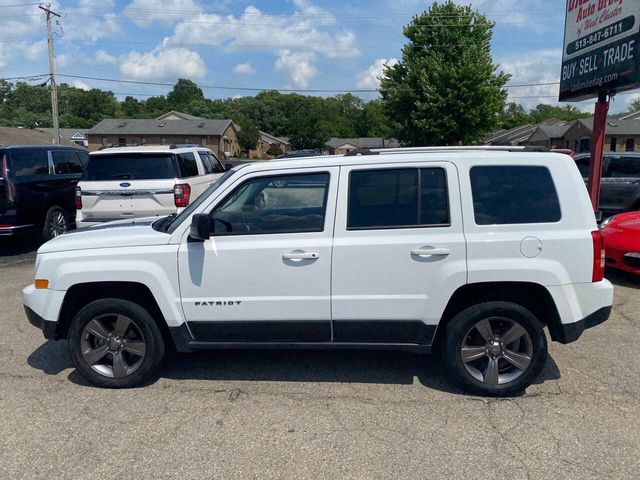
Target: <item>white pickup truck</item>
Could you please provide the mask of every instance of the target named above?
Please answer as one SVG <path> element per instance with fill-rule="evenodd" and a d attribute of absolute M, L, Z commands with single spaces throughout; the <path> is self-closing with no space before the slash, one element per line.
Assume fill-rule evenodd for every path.
<path fill-rule="evenodd" d="M 567 344 L 609 317 L 613 295 L 612 285 L 604 278 L 604 247 L 581 175 L 571 158 L 561 154 L 461 150 L 397 150 L 370 155 L 322 157 L 244 165 L 230 170 L 177 216 L 116 222 L 65 234 L 43 245 L 38 252 L 34 284 L 24 288 L 24 303 L 29 321 L 42 329 L 47 339 L 68 339 L 71 357 L 81 375 L 103 387 L 125 387 L 147 383 L 157 372 L 167 347 L 183 352 L 203 349 L 248 347 L 397 349 L 424 354 L 437 349 L 454 379 L 467 390 L 484 395 L 513 395 L 525 389 L 540 373 L 547 359 L 546 326 L 552 340 Z"/>

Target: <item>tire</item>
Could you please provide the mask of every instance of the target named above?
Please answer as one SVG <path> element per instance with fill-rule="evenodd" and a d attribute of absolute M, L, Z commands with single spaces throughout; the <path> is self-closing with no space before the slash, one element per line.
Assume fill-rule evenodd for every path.
<path fill-rule="evenodd" d="M 156 323 L 148 312 L 138 304 L 120 299 L 99 299 L 82 308 L 72 321 L 69 331 L 69 349 L 72 360 L 78 372 L 88 381 L 101 387 L 112 388 L 128 388 L 144 385 L 157 375 L 165 352 L 165 347 L 162 335 Z"/>
<path fill-rule="evenodd" d="M 506 302 L 486 302 L 470 307 L 456 315 L 446 326 L 442 354 L 450 376 L 467 392 L 483 396 L 513 396 L 521 393 L 538 377 L 545 365 L 548 353 L 546 337 L 542 326 L 536 317 L 527 309 L 517 304 Z"/>
<path fill-rule="evenodd" d="M 42 231 L 42 237 L 45 242 L 50 240 L 68 231 L 69 229 L 69 220 L 64 210 L 58 206 L 51 206 L 46 214 L 44 225 Z"/>

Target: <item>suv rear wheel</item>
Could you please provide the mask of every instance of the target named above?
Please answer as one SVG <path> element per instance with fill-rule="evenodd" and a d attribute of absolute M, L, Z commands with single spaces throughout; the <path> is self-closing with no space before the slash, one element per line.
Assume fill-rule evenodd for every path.
<path fill-rule="evenodd" d="M 543 328 L 537 318 L 528 310 L 517 304 L 505 302 L 486 302 L 469 308 L 456 315 L 446 326 L 445 346 L 443 350 L 445 362 L 449 371 L 462 387 L 469 392 L 485 396 L 512 396 L 524 391 L 538 376 L 544 367 L 547 357 L 547 343 Z"/>
<path fill-rule="evenodd" d="M 53 206 L 46 212 L 45 221 L 42 232 L 43 240 L 46 241 L 50 240 L 68 231 L 69 227 L 69 223 L 65 212 L 60 206 Z"/>
<path fill-rule="evenodd" d="M 111 388 L 124 388 L 142 385 L 156 375 L 164 355 L 165 348 L 161 332 L 153 319 L 145 309 L 135 303 L 120 299 L 102 299 L 93 302 L 83 308 L 73 319 L 69 332 L 69 345 L 71 357 L 78 371 L 85 379 L 99 386 Z"/>

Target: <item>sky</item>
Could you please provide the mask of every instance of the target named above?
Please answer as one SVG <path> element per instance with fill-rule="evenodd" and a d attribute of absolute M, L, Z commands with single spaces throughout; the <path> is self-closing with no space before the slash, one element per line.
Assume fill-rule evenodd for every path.
<path fill-rule="evenodd" d="M 166 94 L 178 78 L 188 78 L 198 83 L 208 99 L 253 95 L 260 89 L 297 90 L 317 95 L 330 95 L 350 90 L 366 99 L 375 98 L 380 76 L 385 65 L 399 61 L 405 40 L 401 30 L 414 15 L 428 9 L 432 2 L 423 0 L 286 0 L 282 1 L 252 0 L 59 0 L 51 2 L 51 9 L 61 14 L 54 24 L 55 63 L 59 81 L 82 88 L 99 88 L 113 91 L 120 99 L 129 94 L 141 99 L 153 95 Z M 510 100 L 521 103 L 528 109 L 540 103 L 557 104 L 557 85 L 516 86 L 559 82 L 563 37 L 565 2 L 561 0 L 455 0 L 461 4 L 470 4 L 496 23 L 492 45 L 494 61 L 504 71 L 512 75 L 509 91 Z M 48 72 L 45 17 L 38 5 L 27 0 L 0 0 L 0 78 L 37 76 Z M 631 100 L 640 96 L 635 94 L 616 96 L 611 106 L 611 112 L 625 111 Z M 593 111 L 593 100 L 575 105 L 584 110 Z M 133 81 L 142 83 L 107 82 L 95 78 Z M 42 83 L 36 78 L 29 83 Z"/>

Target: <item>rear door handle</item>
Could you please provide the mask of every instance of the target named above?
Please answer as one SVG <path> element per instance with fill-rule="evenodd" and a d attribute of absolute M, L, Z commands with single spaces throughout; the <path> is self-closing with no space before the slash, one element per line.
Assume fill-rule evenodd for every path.
<path fill-rule="evenodd" d="M 281 255 L 284 260 L 313 260 L 319 258 L 319 254 L 315 252 L 308 252 L 296 251 Z"/>
<path fill-rule="evenodd" d="M 410 252 L 414 256 L 424 257 L 435 256 L 447 256 L 451 253 L 449 248 L 421 248 L 419 249 L 415 249 Z"/>

